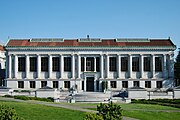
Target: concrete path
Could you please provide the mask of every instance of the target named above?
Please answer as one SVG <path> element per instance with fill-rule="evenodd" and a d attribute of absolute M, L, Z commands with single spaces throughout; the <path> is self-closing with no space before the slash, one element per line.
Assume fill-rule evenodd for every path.
<path fill-rule="evenodd" d="M 84 112 L 91 112 L 96 113 L 97 111 L 86 109 L 88 108 L 84 108 L 79 106 L 73 106 L 65 104 L 60 104 L 47 102 L 39 101 L 24 100 L 15 99 L 11 98 L 8 98 L 0 97 L 0 100 L 8 101 L 12 101 L 21 102 L 35 104 L 39 104 L 48 106 L 59 107 L 68 109 L 81 111 Z M 128 117 L 124 117 L 123 115 L 123 120 L 139 120 L 137 119 Z"/>

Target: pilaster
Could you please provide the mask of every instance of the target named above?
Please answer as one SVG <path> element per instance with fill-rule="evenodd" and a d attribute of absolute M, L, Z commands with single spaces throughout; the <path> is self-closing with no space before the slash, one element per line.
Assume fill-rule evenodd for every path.
<path fill-rule="evenodd" d="M 29 63 L 29 55 L 26 55 L 26 79 L 29 78 L 29 71 L 30 73 L 29 66 L 30 66 Z"/>
<path fill-rule="evenodd" d="M 52 55 L 49 55 L 49 60 L 48 58 L 49 62 L 48 61 L 49 65 L 48 70 L 49 74 L 49 79 L 53 78 L 52 77 Z"/>
<path fill-rule="evenodd" d="M 16 54 L 14 57 L 14 78 L 17 78 L 18 68 L 18 56 Z"/>
<path fill-rule="evenodd" d="M 8 67 L 9 65 L 8 72 L 8 78 L 12 78 L 12 73 L 11 75 L 12 71 L 12 55 L 9 55 L 8 58 L 9 58 L 8 61 Z"/>

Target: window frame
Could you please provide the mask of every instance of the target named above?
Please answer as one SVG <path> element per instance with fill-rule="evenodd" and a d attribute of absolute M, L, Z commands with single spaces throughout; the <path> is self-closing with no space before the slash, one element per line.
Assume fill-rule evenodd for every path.
<path fill-rule="evenodd" d="M 30 59 L 30 72 L 37 72 L 37 57 L 30 57 L 29 61 Z"/>
<path fill-rule="evenodd" d="M 44 72 L 48 72 L 49 67 L 49 63 L 48 59 L 50 58 L 47 57 L 41 57 L 41 71 Z"/>
<path fill-rule="evenodd" d="M 144 71 L 149 72 L 151 71 L 151 57 L 144 57 L 144 61 L 143 59 L 144 65 Z"/>
<path fill-rule="evenodd" d="M 155 57 L 155 72 L 162 72 L 163 69 L 161 68 L 163 67 L 162 62 L 163 61 L 162 57 Z"/>
<path fill-rule="evenodd" d="M 47 85 L 47 81 L 41 81 L 41 88 L 48 86 Z"/>
<path fill-rule="evenodd" d="M 52 81 L 53 83 L 53 88 L 59 88 L 59 82 L 57 81 Z"/>
<path fill-rule="evenodd" d="M 72 65 L 71 61 L 71 57 L 64 57 L 64 72 L 71 72 L 71 63 Z"/>
<path fill-rule="evenodd" d="M 122 88 L 128 88 L 128 81 L 122 81 Z"/>
<path fill-rule="evenodd" d="M 121 71 L 127 72 L 128 70 L 128 64 L 129 66 L 128 61 L 128 57 L 121 57 Z"/>
<path fill-rule="evenodd" d="M 111 88 L 117 88 L 117 81 L 110 81 Z"/>
<path fill-rule="evenodd" d="M 68 88 L 69 90 L 70 86 L 70 81 L 64 81 L 64 88 Z"/>
<path fill-rule="evenodd" d="M 26 64 L 26 58 L 24 57 L 18 57 L 18 72 L 25 72 Z M 15 62 L 15 64 L 16 64 L 16 63 Z"/>
<path fill-rule="evenodd" d="M 116 65 L 117 61 L 117 57 L 109 57 L 109 71 L 114 72 L 118 71 L 117 70 L 117 63 Z"/>
<path fill-rule="evenodd" d="M 138 57 L 132 57 L 132 71 L 135 72 L 139 72 L 140 70 L 140 66 L 139 68 L 140 64 L 140 58 Z"/>
<path fill-rule="evenodd" d="M 24 81 L 18 81 L 18 88 L 24 88 Z"/>
<path fill-rule="evenodd" d="M 145 88 L 151 88 L 151 81 L 145 81 Z"/>
<path fill-rule="evenodd" d="M 36 88 L 36 82 L 34 81 L 29 81 L 30 87 L 31 88 Z"/>
<path fill-rule="evenodd" d="M 60 58 L 58 57 L 52 57 L 52 70 L 53 72 L 57 72 L 60 71 Z"/>

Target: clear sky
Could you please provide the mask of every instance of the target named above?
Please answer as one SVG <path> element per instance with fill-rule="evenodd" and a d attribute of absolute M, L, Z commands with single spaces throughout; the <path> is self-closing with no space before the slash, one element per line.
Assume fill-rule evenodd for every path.
<path fill-rule="evenodd" d="M 170 36 L 174 43 L 180 48 L 180 0 L 0 0 L 0 43 L 5 44 L 9 38 L 83 38 L 87 36 L 98 38 L 167 38 Z"/>

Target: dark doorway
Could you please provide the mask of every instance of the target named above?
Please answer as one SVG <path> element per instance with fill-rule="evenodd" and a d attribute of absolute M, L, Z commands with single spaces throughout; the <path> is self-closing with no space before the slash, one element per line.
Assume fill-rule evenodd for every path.
<path fill-rule="evenodd" d="M 86 82 L 86 91 L 94 91 L 94 77 L 87 77 Z"/>

